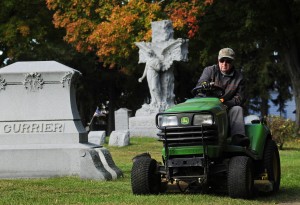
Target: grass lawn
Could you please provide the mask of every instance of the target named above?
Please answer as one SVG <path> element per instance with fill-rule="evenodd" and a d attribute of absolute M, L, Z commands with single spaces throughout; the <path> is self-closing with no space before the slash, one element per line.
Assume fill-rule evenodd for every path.
<path fill-rule="evenodd" d="M 180 193 L 170 193 L 154 196 L 136 196 L 132 194 L 130 182 L 130 172 L 132 164 L 131 160 L 134 156 L 143 152 L 150 152 L 153 158 L 161 162 L 161 143 L 152 138 L 131 138 L 131 142 L 130 146 L 124 147 L 110 147 L 106 145 L 113 157 L 115 163 L 124 172 L 124 177 L 113 181 L 105 181 L 83 180 L 76 176 L 68 177 L 61 177 L 45 179 L 4 179 L 0 180 L 0 204 L 94 204 L 137 204 L 141 205 L 154 204 L 231 204 L 276 204 L 287 203 L 300 204 L 300 141 L 294 141 L 285 144 L 284 150 L 280 151 L 282 175 L 280 191 L 276 195 L 265 197 L 260 196 L 250 200 L 232 199 L 225 195 L 182 194 Z"/>

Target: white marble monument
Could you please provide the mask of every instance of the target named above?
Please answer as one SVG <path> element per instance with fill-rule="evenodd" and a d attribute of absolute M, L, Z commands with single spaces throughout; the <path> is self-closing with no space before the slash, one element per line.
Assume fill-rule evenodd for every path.
<path fill-rule="evenodd" d="M 174 105 L 174 75 L 172 66 L 174 61 L 188 61 L 188 39 L 184 39 L 180 38 L 176 39 L 173 38 L 173 29 L 172 22 L 168 20 L 164 20 L 162 21 L 152 22 L 152 42 L 139 42 L 135 43 L 139 48 L 139 63 L 145 63 L 145 69 L 142 77 L 138 79 L 140 83 L 146 76 L 148 84 L 151 98 L 150 104 L 144 104 L 141 109 L 137 110 L 135 117 L 130 118 L 129 120 L 130 136 L 145 136 L 156 137 L 157 130 L 155 126 L 155 115 Z"/>
<path fill-rule="evenodd" d="M 106 149 L 96 144 L 88 143 L 88 136 L 81 122 L 77 109 L 75 97 L 74 81 L 80 73 L 72 68 L 63 65 L 54 61 L 36 61 L 34 62 L 18 62 L 0 69 L 0 107 L 1 111 L 0 118 L 0 178 L 27 178 L 78 175 L 83 178 L 100 179 L 106 180 L 122 175 L 122 172 L 114 164 Z M 111 169 L 107 170 L 102 166 L 108 163 Z"/>

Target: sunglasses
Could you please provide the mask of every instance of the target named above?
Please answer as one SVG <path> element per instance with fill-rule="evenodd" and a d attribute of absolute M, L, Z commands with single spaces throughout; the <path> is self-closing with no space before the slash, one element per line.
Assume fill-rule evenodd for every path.
<path fill-rule="evenodd" d="M 232 64 L 233 60 L 231 59 L 226 58 L 222 58 L 218 61 L 221 63 L 227 62 L 225 63 L 229 64 Z"/>

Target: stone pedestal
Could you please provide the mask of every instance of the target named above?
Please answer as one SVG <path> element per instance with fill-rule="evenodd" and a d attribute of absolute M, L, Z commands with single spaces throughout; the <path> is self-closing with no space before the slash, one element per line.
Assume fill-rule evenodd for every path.
<path fill-rule="evenodd" d="M 73 82 L 80 73 L 72 68 L 63 65 L 54 61 L 39 61 L 35 62 L 21 62 L 15 63 L 0 69 L 0 107 L 1 111 L 0 120 L 0 178 L 9 178 L 24 177 L 28 178 L 37 177 L 46 177 L 72 175 L 77 175 L 86 170 L 82 170 L 81 163 L 90 164 L 97 167 L 89 158 L 82 154 L 82 150 L 93 150 L 100 147 L 99 145 L 88 143 L 88 136 L 81 122 L 76 105 L 75 95 L 75 91 L 73 87 Z M 95 173 L 90 178 L 99 178 Z M 99 171 L 98 175 L 103 175 Z"/>

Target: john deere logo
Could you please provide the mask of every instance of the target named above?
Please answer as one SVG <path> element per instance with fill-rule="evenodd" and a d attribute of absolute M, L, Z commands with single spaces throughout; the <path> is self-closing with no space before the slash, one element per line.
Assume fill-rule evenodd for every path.
<path fill-rule="evenodd" d="M 185 125 L 189 124 L 189 118 L 187 117 L 182 117 L 181 120 L 181 124 Z"/>

